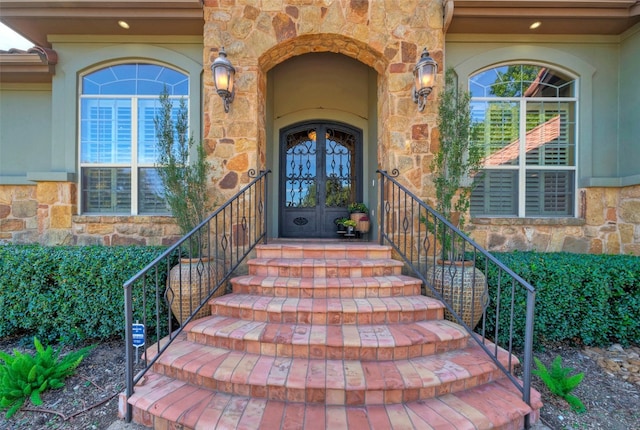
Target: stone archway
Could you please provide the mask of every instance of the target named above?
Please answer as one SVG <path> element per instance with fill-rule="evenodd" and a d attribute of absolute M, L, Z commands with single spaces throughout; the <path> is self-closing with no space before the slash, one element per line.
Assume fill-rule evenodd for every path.
<path fill-rule="evenodd" d="M 376 96 L 378 165 L 384 169 L 398 168 L 403 176 L 403 181 L 420 196 L 430 179 L 428 166 L 435 126 L 435 103 L 430 102 L 424 112 L 418 112 L 411 98 L 412 70 L 423 47 L 428 47 L 432 56 L 441 64 L 444 41 L 441 0 L 402 3 L 365 1 L 353 2 L 298 2 L 276 1 L 261 9 L 250 5 L 205 0 L 204 52 L 205 62 L 204 87 L 204 132 L 207 151 L 214 167 L 211 191 L 222 201 L 249 180 L 243 168 L 262 168 L 266 165 L 267 95 L 267 74 L 273 67 L 297 55 L 316 52 L 331 52 L 345 55 L 371 67 L 377 74 Z M 213 87 L 209 67 L 223 45 L 237 71 L 236 98 L 229 113 L 225 114 Z M 439 91 L 437 86 L 429 99 L 435 100 Z"/>

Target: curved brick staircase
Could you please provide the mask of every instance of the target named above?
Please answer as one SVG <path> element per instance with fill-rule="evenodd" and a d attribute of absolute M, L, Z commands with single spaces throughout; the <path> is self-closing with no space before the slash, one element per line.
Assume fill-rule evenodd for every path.
<path fill-rule="evenodd" d="M 417 279 L 401 275 L 402 263 L 390 258 L 390 248 L 364 243 L 294 244 L 259 245 L 256 258 L 248 262 L 249 274 L 232 279 L 233 293 L 211 300 L 212 315 L 192 322 L 145 376 L 130 399 L 136 422 L 154 428 L 217 429 L 491 429 L 521 429 L 530 407 L 522 401 L 519 393 L 461 327 L 443 319 L 443 307 L 438 301 L 420 295 L 421 283 Z M 533 423 L 541 406 L 538 394 L 534 392 Z M 509 364 L 507 353 L 500 358 L 506 368 Z"/>

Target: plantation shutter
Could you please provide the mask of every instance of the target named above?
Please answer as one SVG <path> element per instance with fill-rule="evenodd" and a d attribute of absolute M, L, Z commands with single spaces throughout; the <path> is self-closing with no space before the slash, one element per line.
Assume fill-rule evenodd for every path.
<path fill-rule="evenodd" d="M 139 212 L 143 214 L 152 213 L 156 214 L 159 213 L 169 213 L 169 209 L 166 202 L 165 197 L 163 184 L 156 168 L 139 168 L 139 182 L 138 205 Z"/>
<path fill-rule="evenodd" d="M 574 157 L 573 138 L 574 122 L 567 103 L 527 103 L 527 120 L 526 148 L 526 165 L 552 166 L 574 166 Z"/>
<path fill-rule="evenodd" d="M 98 99 L 84 99 L 81 123 L 81 162 L 86 163 L 115 164 L 113 163 L 126 164 L 131 162 L 131 109 L 129 100 Z"/>
<path fill-rule="evenodd" d="M 526 175 L 526 216 L 573 216 L 573 202 L 574 176 L 573 171 L 551 171 L 537 170 L 535 171 L 528 171 Z"/>
<path fill-rule="evenodd" d="M 130 163 L 131 161 L 132 130 L 131 117 L 131 107 L 127 100 L 127 105 L 123 106 L 121 100 L 116 107 L 117 114 L 117 118 L 115 126 L 116 134 L 115 155 L 115 163 Z"/>
<path fill-rule="evenodd" d="M 157 102 L 151 100 L 141 100 L 139 104 L 138 135 L 138 152 L 139 162 L 145 164 L 154 164 L 157 160 L 155 122 L 155 117 L 159 112 L 159 108 L 153 105 Z"/>
<path fill-rule="evenodd" d="M 83 200 L 83 212 L 107 212 L 111 213 L 120 212 L 129 212 L 131 208 L 131 174 L 129 168 L 89 167 L 82 168 Z"/>
<path fill-rule="evenodd" d="M 485 153 L 486 155 L 484 161 L 486 166 L 511 165 L 517 165 L 518 161 L 518 147 L 519 143 L 518 136 L 519 124 L 518 109 L 519 103 L 515 102 L 489 102 L 484 104 L 486 110 L 484 114 L 485 120 L 480 123 L 475 123 L 481 125 L 477 132 L 484 137 Z"/>
<path fill-rule="evenodd" d="M 482 215 L 494 215 L 513 216 L 517 215 L 518 200 L 517 199 L 517 171 L 513 170 L 487 170 L 476 180 L 475 187 L 470 198 L 470 208 L 471 214 L 475 216 Z"/>

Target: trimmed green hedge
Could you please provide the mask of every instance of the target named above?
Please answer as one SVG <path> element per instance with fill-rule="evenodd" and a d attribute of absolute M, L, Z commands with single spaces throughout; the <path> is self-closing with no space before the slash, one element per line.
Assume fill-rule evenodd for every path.
<path fill-rule="evenodd" d="M 102 246 L 80 247 L 53 247 L 0 245 L 0 337 L 18 334 L 33 335 L 46 342 L 78 343 L 86 339 L 106 339 L 124 335 L 124 283 L 164 251 L 163 247 L 106 247 Z M 154 316 L 155 296 L 149 296 L 147 302 L 147 312 Z M 134 303 L 142 303 L 142 292 L 139 287 L 134 293 Z M 166 275 L 166 266 L 159 272 Z M 150 333 L 154 327 L 148 327 Z M 160 280 L 162 286 L 165 280 Z M 147 322 L 153 324 L 155 320 Z"/>
<path fill-rule="evenodd" d="M 606 345 L 615 342 L 625 345 L 640 343 L 640 257 L 616 255 L 595 255 L 560 253 L 512 252 L 493 255 L 536 288 L 534 346 L 539 347 L 545 344 L 569 341 L 577 344 L 596 345 Z M 495 269 L 488 272 L 491 300 L 487 315 L 495 315 L 497 275 Z M 518 318 L 515 328 L 516 336 L 514 346 L 522 346 L 524 331 L 524 318 Z M 526 307 L 524 294 L 517 294 L 515 315 L 524 316 Z M 509 314 L 502 308 L 499 325 L 508 329 Z M 494 324 L 488 324 L 488 333 L 493 333 Z M 477 267 L 484 267 L 481 261 Z"/>

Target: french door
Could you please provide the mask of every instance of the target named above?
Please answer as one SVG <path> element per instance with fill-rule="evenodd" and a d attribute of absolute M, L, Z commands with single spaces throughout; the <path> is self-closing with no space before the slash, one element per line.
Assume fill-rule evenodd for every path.
<path fill-rule="evenodd" d="M 362 201 L 362 130 L 338 122 L 308 122 L 303 124 L 297 124 L 281 131 L 280 138 L 279 219 L 279 236 L 291 238 L 336 238 L 335 218 L 347 216 L 347 207 L 350 202 Z"/>

